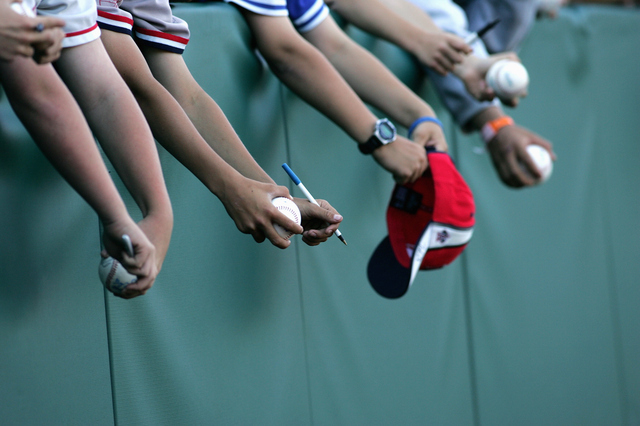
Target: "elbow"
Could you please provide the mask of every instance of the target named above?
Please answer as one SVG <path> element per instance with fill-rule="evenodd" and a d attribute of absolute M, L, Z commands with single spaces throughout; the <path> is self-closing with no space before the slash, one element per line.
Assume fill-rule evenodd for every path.
<path fill-rule="evenodd" d="M 296 43 L 282 42 L 284 43 L 274 43 L 258 46 L 260 52 L 268 64 L 273 73 L 279 76 L 290 74 L 293 70 L 297 69 L 296 63 L 304 59 L 305 51 L 299 47 Z"/>

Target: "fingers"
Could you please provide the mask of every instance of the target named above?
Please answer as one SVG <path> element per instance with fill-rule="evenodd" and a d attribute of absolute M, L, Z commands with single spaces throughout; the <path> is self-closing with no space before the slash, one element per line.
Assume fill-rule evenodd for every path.
<path fill-rule="evenodd" d="M 140 296 L 145 295 L 148 291 L 153 285 L 155 281 L 155 277 L 146 277 L 140 278 L 134 283 L 130 284 L 120 293 L 115 293 L 113 294 L 124 299 L 131 299 Z"/>
<path fill-rule="evenodd" d="M 497 135 L 488 145 L 489 150 L 495 167 L 501 179 L 506 185 L 516 188 L 535 185 L 541 177 L 541 175 L 535 164 L 526 151 L 526 147 L 531 144 L 539 144 L 545 148 L 551 145 L 548 142 L 527 130 L 515 125 L 505 127 L 499 131 Z"/>
<path fill-rule="evenodd" d="M 64 27 L 65 23 L 65 21 L 61 19 L 54 17 L 38 17 L 34 19 L 39 23 L 42 23 L 44 30 L 56 28 L 60 28 Z"/>
<path fill-rule="evenodd" d="M 295 234 L 302 234 L 304 230 L 302 226 L 298 224 L 294 221 L 290 219 L 282 213 L 278 212 L 278 213 L 273 219 L 273 223 L 281 226 L 287 230 Z"/>
<path fill-rule="evenodd" d="M 257 243 L 262 243 L 267 239 L 275 246 L 281 249 L 285 249 L 290 246 L 291 242 L 290 239 L 285 239 L 278 233 L 274 227 L 274 224 L 278 224 L 287 230 L 296 234 L 302 233 L 302 227 L 291 220 L 274 208 L 275 212 L 270 210 L 265 216 L 271 219 L 266 222 L 259 225 L 259 228 L 255 229 L 251 234 Z"/>
<path fill-rule="evenodd" d="M 157 250 L 140 227 L 135 224 L 131 219 L 127 219 L 124 223 L 120 222 L 105 223 L 102 240 L 104 247 L 100 254 L 103 259 L 110 256 L 120 263 L 127 272 L 137 278 L 136 282 L 128 285 L 122 292 L 111 291 L 117 296 L 128 299 L 145 294 L 152 286 L 162 264 L 157 262 L 156 254 Z"/>
<path fill-rule="evenodd" d="M 61 29 L 57 28 L 50 30 L 45 33 L 46 37 L 46 40 L 42 42 L 33 44 L 34 50 L 33 59 L 40 64 L 49 63 L 57 60 L 60 56 L 62 48 L 62 44 L 65 34 Z"/>
<path fill-rule="evenodd" d="M 445 61 L 440 58 L 435 58 L 435 62 L 432 63 L 431 66 L 432 69 L 442 76 L 446 76 L 449 72 L 453 70 L 453 67 L 449 62 Z"/>
<path fill-rule="evenodd" d="M 464 60 L 464 56 L 449 42 L 446 47 L 442 52 L 445 57 L 450 65 L 450 70 L 452 70 L 454 65 L 460 63 Z"/>
<path fill-rule="evenodd" d="M 540 145 L 541 146 L 547 150 L 551 156 L 552 160 L 555 161 L 557 160 L 557 157 L 553 149 L 553 144 L 541 137 L 536 137 L 532 140 L 532 144 Z"/>
<path fill-rule="evenodd" d="M 441 49 L 438 55 L 434 56 L 434 62 L 431 67 L 440 74 L 445 75 L 449 72 L 453 71 L 456 64 L 462 62 L 463 57 L 454 50 L 446 46 Z"/>
<path fill-rule="evenodd" d="M 541 176 L 539 171 L 526 151 L 522 152 L 519 150 L 509 157 L 508 160 L 509 170 L 512 176 L 511 180 L 514 187 L 530 186 L 535 184 Z"/>
<path fill-rule="evenodd" d="M 121 293 L 113 293 L 117 296 L 125 299 L 129 299 L 143 295 L 151 288 L 154 283 L 158 273 L 157 268 L 153 259 L 148 257 L 145 259 L 140 258 L 145 254 L 141 254 L 135 257 L 131 257 L 127 254 L 124 255 L 121 263 L 129 273 L 137 277 L 137 281 L 128 285 Z"/>
<path fill-rule="evenodd" d="M 342 217 L 327 201 L 319 199 L 315 201 L 320 205 L 316 205 L 306 200 L 295 198 L 293 199 L 300 208 L 303 224 L 309 221 L 320 221 L 329 224 L 337 224 L 342 221 Z"/>
<path fill-rule="evenodd" d="M 519 103 L 519 99 L 518 97 L 512 98 L 502 98 L 501 96 L 500 100 L 502 104 L 508 107 L 513 108 L 517 107 Z"/>
<path fill-rule="evenodd" d="M 448 42 L 450 46 L 458 52 L 467 55 L 473 53 L 473 48 L 466 43 L 465 43 L 463 38 L 456 36 L 452 34 L 447 34 L 448 38 Z M 461 56 L 460 62 L 463 60 Z"/>
<path fill-rule="evenodd" d="M 446 34 L 445 43 L 441 49 L 442 56 L 440 59 L 440 64 L 448 71 L 453 71 L 454 66 L 457 64 L 462 63 L 466 55 L 470 54 L 473 50 L 470 46 L 466 44 L 462 38 L 450 34 Z"/>
<path fill-rule="evenodd" d="M 28 10 L 24 9 L 24 13 L 18 14 L 14 21 L 14 25 L 12 29 L 12 37 L 11 48 L 14 54 L 29 57 L 33 57 L 39 63 L 51 62 L 59 57 L 62 44 L 65 34 L 62 29 L 65 23 L 63 20 L 53 17 L 32 17 L 26 16 Z"/>
<path fill-rule="evenodd" d="M 34 53 L 34 51 L 33 47 L 29 44 L 21 44 L 15 47 L 15 53 L 18 55 L 26 57 L 32 57 Z M 11 57 L 7 58 L 5 59 L 11 59 Z"/>
<path fill-rule="evenodd" d="M 525 151 L 524 153 L 520 153 L 519 161 L 522 167 L 529 175 L 533 176 L 534 180 L 537 181 L 542 178 L 542 174 L 533 160 L 529 154 Z"/>
<path fill-rule="evenodd" d="M 293 198 L 300 210 L 302 218 L 302 223 L 304 230 L 302 234 L 302 240 L 306 245 L 314 246 L 324 242 L 334 234 L 343 218 L 327 201 L 320 199 L 317 200 L 318 206 L 305 199 L 297 198 Z"/>

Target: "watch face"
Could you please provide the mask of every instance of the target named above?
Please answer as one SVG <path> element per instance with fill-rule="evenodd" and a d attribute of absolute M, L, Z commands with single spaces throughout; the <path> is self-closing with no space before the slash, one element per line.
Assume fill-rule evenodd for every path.
<path fill-rule="evenodd" d="M 395 130 L 390 123 L 386 122 L 381 122 L 379 128 L 379 133 L 382 139 L 387 140 L 387 141 L 392 139 L 395 135 Z"/>

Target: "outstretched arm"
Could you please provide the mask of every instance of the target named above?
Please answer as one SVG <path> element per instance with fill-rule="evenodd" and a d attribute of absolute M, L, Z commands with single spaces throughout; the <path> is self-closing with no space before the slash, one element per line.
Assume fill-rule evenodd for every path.
<path fill-rule="evenodd" d="M 397 122 L 408 128 L 416 119 L 427 116 L 435 118 L 435 113 L 432 108 L 404 84 L 373 55 L 346 35 L 330 16 L 310 31 L 302 35 L 323 53 L 364 101 L 378 108 Z M 424 139 L 418 142 L 423 146 L 429 145 L 436 146 L 439 150 L 446 151 L 447 146 L 443 131 L 438 125 L 432 122 L 425 122 L 418 127 L 428 131 L 420 134 Z"/>
<path fill-rule="evenodd" d="M 154 76 L 169 91 L 184 110 L 203 138 L 226 162 L 245 177 L 265 184 L 276 185 L 271 177 L 261 168 L 248 151 L 215 101 L 195 81 L 181 55 L 145 46 L 139 45 Z M 309 245 L 316 245 L 324 241 L 336 231 L 342 219 L 328 202 L 323 201 L 322 208 L 313 205 L 302 199 L 294 198 L 301 211 L 303 232 L 303 241 Z M 277 244 L 288 243 L 278 237 Z M 117 43 L 118 49 L 122 49 L 123 43 Z M 271 198 L 277 195 L 273 193 Z"/>
<path fill-rule="evenodd" d="M 445 32 L 436 27 L 425 13 L 424 19 L 431 25 L 418 25 L 404 18 L 379 0 L 326 0 L 327 5 L 341 16 L 354 25 L 375 36 L 388 41 L 400 47 L 415 56 L 422 64 L 431 68 L 443 75 L 450 71 L 453 71 L 454 65 L 461 62 L 466 54 L 468 54 L 473 50 L 459 37 Z"/>
<path fill-rule="evenodd" d="M 359 143 L 364 143 L 373 134 L 376 118 L 323 54 L 299 35 L 287 17 L 274 17 L 258 15 L 244 10 L 242 11 L 255 35 L 258 48 L 276 76 L 294 92 L 337 124 Z M 401 182 L 415 181 L 426 169 L 426 155 L 421 146 L 399 137 L 396 141 L 374 151 L 373 155 L 377 162 L 393 174 L 395 179 Z"/>
<path fill-rule="evenodd" d="M 556 157 L 550 142 L 529 130 L 514 123 L 500 128 L 491 139 L 486 141 L 488 150 L 491 156 L 494 167 L 500 178 L 507 186 L 517 188 L 535 185 L 538 181 L 541 175 L 535 164 L 526 151 L 526 147 L 531 144 L 540 145 L 548 151 L 555 162 Z M 493 106 L 487 108 L 472 118 L 470 125 L 476 130 L 480 130 L 487 123 L 505 116 L 500 108 Z M 527 170 L 523 170 L 521 163 Z"/>
<path fill-rule="evenodd" d="M 10 63 L 0 61 L 0 79 L 3 83 L 7 96 L 14 110 L 44 154 L 70 185 L 84 198 L 97 214 L 103 226 L 103 240 L 107 253 L 121 262 L 129 272 L 138 276 L 138 282 L 128 287 L 121 296 L 127 298 L 145 293 L 154 282 L 157 272 L 154 247 L 145 235 L 129 216 L 125 206 L 107 170 L 83 115 L 73 97 L 50 65 L 38 65 L 30 59 L 16 58 Z M 134 247 L 135 257 L 126 256 L 120 239 L 123 234 L 129 235 Z"/>
<path fill-rule="evenodd" d="M 279 213 L 271 203 L 272 199 L 279 196 L 290 197 L 286 187 L 276 185 L 256 163 L 241 143 L 219 108 L 212 110 L 212 114 L 201 119 L 213 134 L 214 147 L 210 146 L 198 131 L 183 108 L 167 89 L 154 77 L 142 53 L 130 36 L 110 31 L 103 31 L 102 39 L 116 67 L 136 98 L 158 142 L 189 170 L 215 195 L 221 200 L 227 212 L 241 232 L 251 234 L 258 243 L 266 238 L 279 248 L 287 248 L 291 242 L 281 238 L 273 227 L 274 221 L 297 233 L 302 233 L 302 228 Z M 179 64 L 184 64 L 180 55 L 152 49 L 159 52 L 157 57 L 150 53 L 156 60 L 152 62 L 162 75 L 182 81 Z M 198 109 L 204 107 L 194 93 L 187 93 L 184 97 Z M 250 177 L 245 176 L 233 167 L 229 163 L 248 173 Z M 227 161 L 217 151 L 224 153 Z"/>
<path fill-rule="evenodd" d="M 274 184 L 274 182 L 255 160 L 244 145 L 219 106 L 200 86 L 193 77 L 181 55 L 140 44 L 139 47 L 153 76 L 170 94 L 184 111 L 200 136 L 223 160 L 245 177 L 261 182 Z M 120 41 L 115 47 L 119 50 L 122 45 Z"/>
<path fill-rule="evenodd" d="M 111 62 L 99 39 L 76 47 L 65 48 L 60 58 L 54 65 L 78 102 L 90 126 L 119 175 L 140 208 L 144 218 L 140 223 L 141 228 L 149 237 L 156 247 L 159 270 L 167 252 L 173 225 L 173 215 L 169 198 L 164 182 L 158 155 L 153 138 L 145 119 L 133 96 Z"/>

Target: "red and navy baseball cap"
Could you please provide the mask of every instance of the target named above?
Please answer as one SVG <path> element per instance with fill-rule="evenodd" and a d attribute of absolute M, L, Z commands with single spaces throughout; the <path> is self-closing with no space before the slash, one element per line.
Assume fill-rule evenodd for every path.
<path fill-rule="evenodd" d="M 386 217 L 389 235 L 383 239 L 374 252 L 368 264 L 368 278 L 375 291 L 384 297 L 394 299 L 403 296 L 412 284 L 418 271 L 442 268 L 456 259 L 465 248 L 471 238 L 475 221 L 475 206 L 472 192 L 456 168 L 448 153 L 427 149 L 429 167 L 423 176 L 411 184 L 395 186 L 388 207 Z"/>

